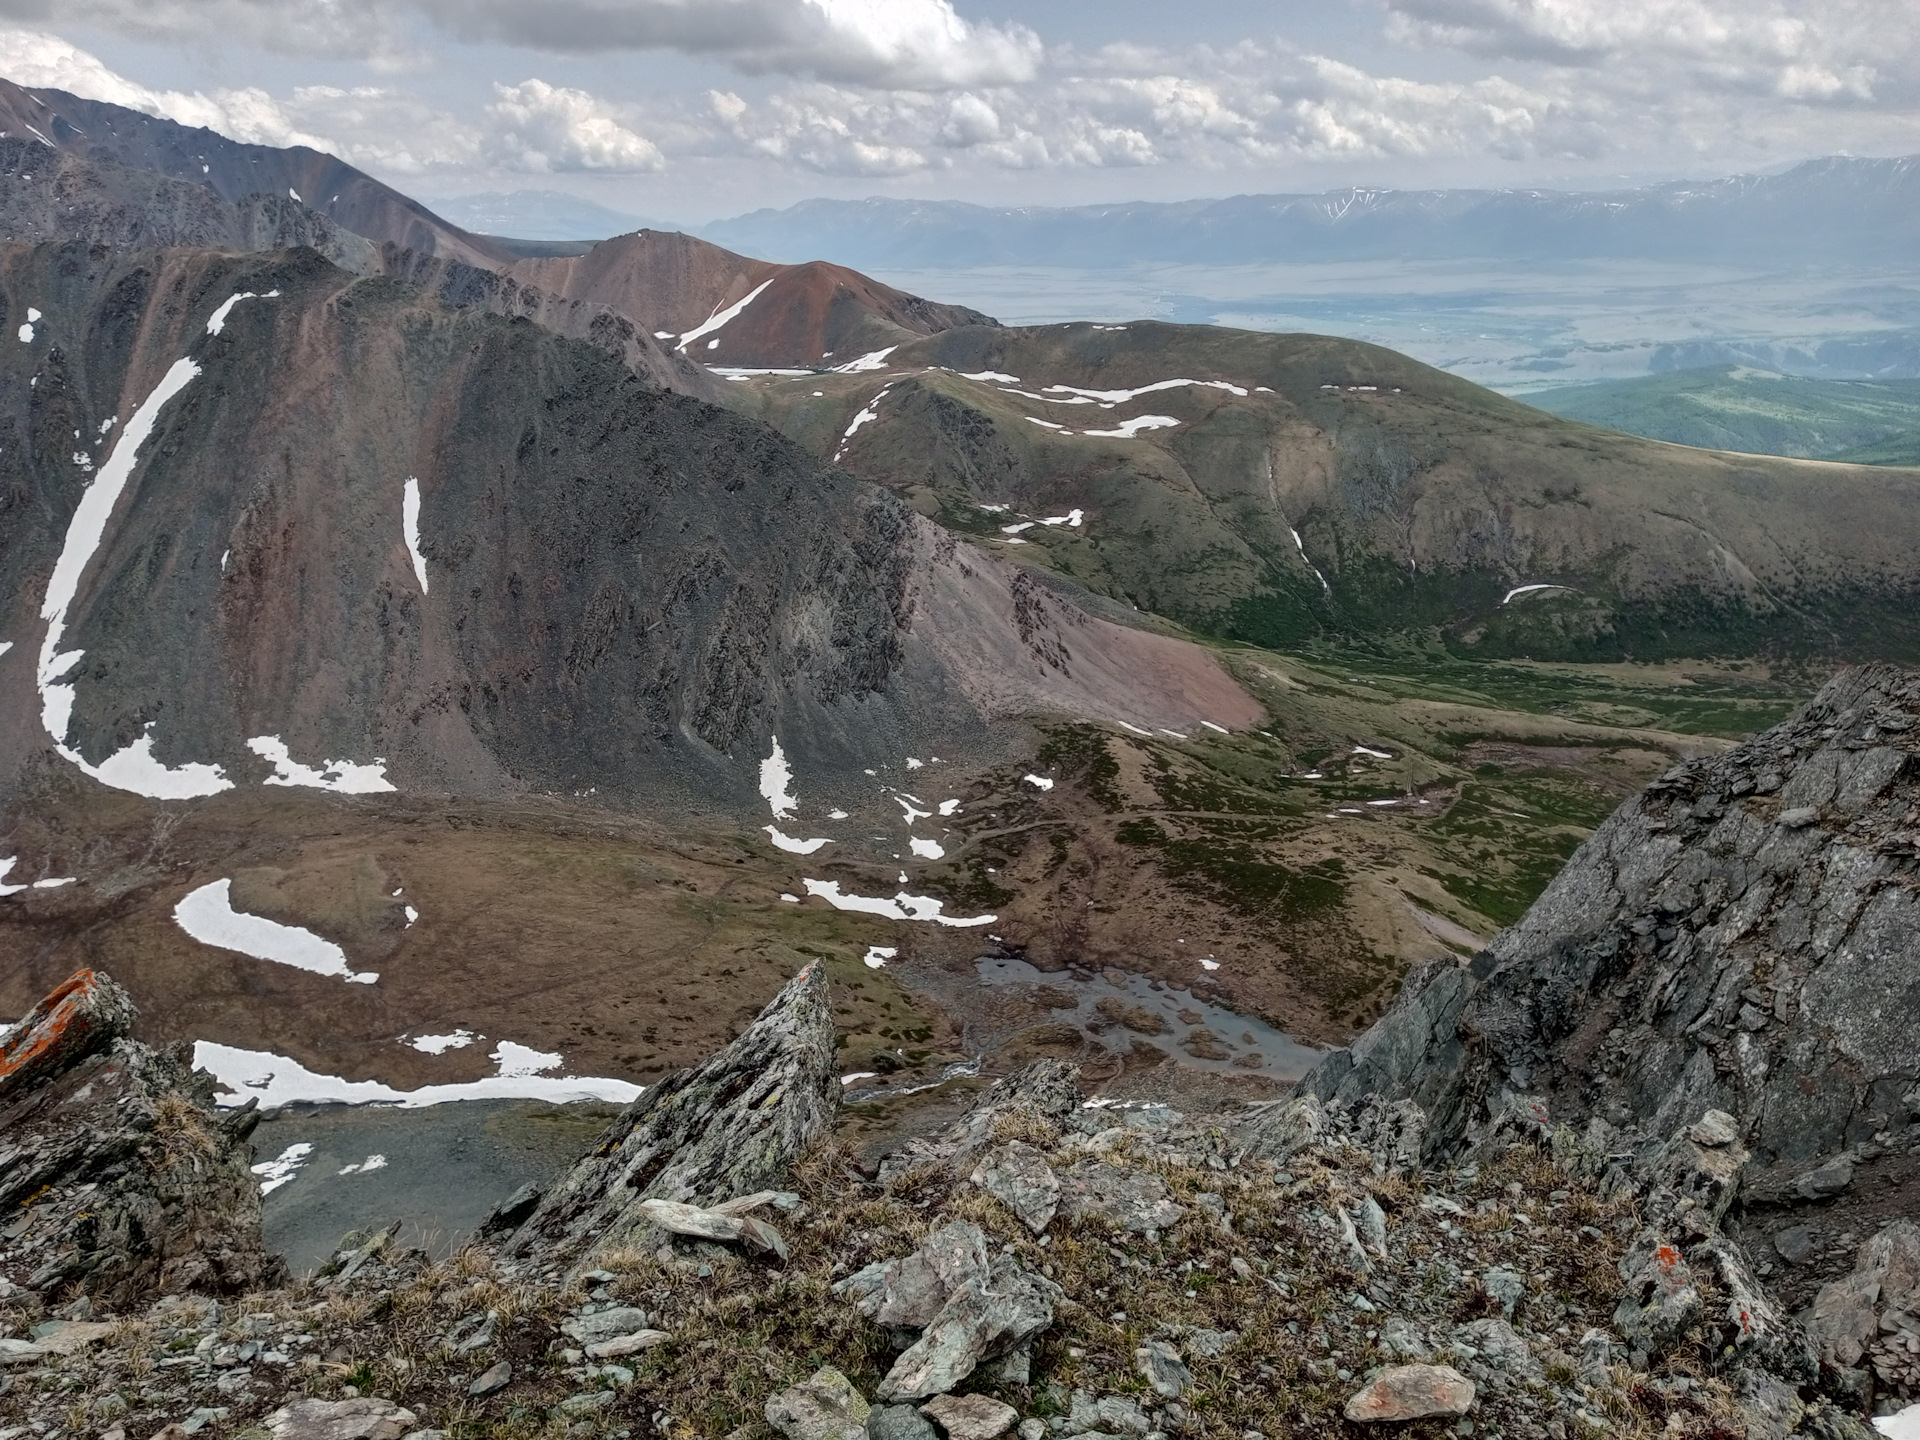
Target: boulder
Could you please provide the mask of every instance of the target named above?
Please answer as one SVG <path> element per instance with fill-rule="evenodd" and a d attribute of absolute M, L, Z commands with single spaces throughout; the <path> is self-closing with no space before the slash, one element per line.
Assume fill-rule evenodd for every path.
<path fill-rule="evenodd" d="M 513 1371 L 510 1362 L 502 1360 L 475 1377 L 467 1386 L 468 1397 L 478 1398 L 486 1396 L 505 1388 L 512 1381 Z"/>
<path fill-rule="evenodd" d="M 843 1373 L 827 1366 L 800 1384 L 775 1394 L 766 1401 L 763 1412 L 768 1423 L 789 1440 L 866 1440 L 870 1405 Z"/>
<path fill-rule="evenodd" d="M 939 1164 L 968 1175 L 980 1157 L 993 1147 L 996 1128 L 1005 1117 L 1021 1116 L 1044 1125 L 1062 1125 L 1076 1115 L 1082 1102 L 1078 1067 L 1062 1061 L 1049 1059 L 1035 1062 L 995 1083 L 966 1115 L 936 1137 L 915 1137 L 881 1163 L 879 1177 L 884 1182 L 919 1164 Z"/>
<path fill-rule="evenodd" d="M 1006 1206 L 1036 1234 L 1043 1233 L 1057 1212 L 1061 1188 L 1059 1180 L 1041 1151 L 1025 1142 L 1013 1141 L 989 1151 L 971 1175 L 972 1182 Z"/>
<path fill-rule="evenodd" d="M 655 1329 L 644 1329 L 586 1345 L 585 1354 L 590 1360 L 605 1361 L 622 1358 L 645 1351 L 668 1341 L 673 1337 L 667 1332 Z"/>
<path fill-rule="evenodd" d="M 1704 1301 L 1681 1249 L 1650 1230 L 1641 1234 L 1617 1264 L 1625 1287 L 1614 1314 L 1614 1325 L 1632 1350 L 1648 1356 L 1660 1357 L 1672 1349 L 1704 1312 Z"/>
<path fill-rule="evenodd" d="M 739 1037 L 700 1065 L 651 1087 L 613 1122 L 591 1154 L 555 1183 L 503 1248 L 513 1257 L 550 1256 L 586 1269 L 597 1254 L 634 1244 L 654 1222 L 644 1202 L 657 1199 L 705 1209 L 765 1189 L 781 1179 L 790 1163 L 830 1126 L 840 1102 L 833 1017 L 825 968 L 815 962 L 799 972 Z"/>
<path fill-rule="evenodd" d="M 1343 1410 L 1347 1421 L 1364 1424 L 1406 1421 L 1434 1417 L 1467 1415 L 1476 1397 L 1474 1383 L 1449 1366 L 1414 1364 L 1386 1368 L 1348 1400 Z"/>
<path fill-rule="evenodd" d="M 563 1333 L 584 1347 L 613 1340 L 618 1337 L 646 1331 L 653 1324 L 650 1312 L 631 1307 L 621 1306 L 563 1320 L 559 1327 Z"/>
<path fill-rule="evenodd" d="M 1019 1417 L 1015 1408 L 989 1396 L 971 1394 L 963 1396 L 939 1395 L 921 1407 L 921 1413 L 935 1421 L 950 1440 L 996 1440 L 1013 1428 Z"/>
<path fill-rule="evenodd" d="M 359 1398 L 331 1401 L 305 1397 L 291 1401 L 268 1416 L 265 1424 L 274 1440 L 399 1440 L 416 1426 L 414 1413 L 382 1398 Z"/>
<path fill-rule="evenodd" d="M 894 1401 L 920 1399 L 949 1391 L 966 1379 L 983 1360 L 1009 1351 L 1051 1325 L 1059 1290 L 1051 1282 L 1024 1270 L 1011 1256 L 997 1256 L 987 1274 L 974 1276 L 953 1293 L 917 1341 L 898 1357 L 876 1391 L 881 1398 Z"/>
<path fill-rule="evenodd" d="M 1904 1217 L 1885 1226 L 1860 1246 L 1852 1273 L 1821 1287 L 1805 1317 L 1806 1329 L 1822 1361 L 1845 1370 L 1857 1366 L 1879 1332 L 1881 1314 L 1903 1315 L 1920 1309 L 1920 1227 Z"/>

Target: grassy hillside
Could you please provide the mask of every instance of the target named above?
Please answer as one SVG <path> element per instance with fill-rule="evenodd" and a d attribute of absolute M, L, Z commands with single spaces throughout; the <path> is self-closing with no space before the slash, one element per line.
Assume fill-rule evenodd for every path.
<path fill-rule="evenodd" d="M 925 513 L 1091 590 L 1211 635 L 1262 647 L 1439 645 L 1452 655 L 1589 661 L 1776 654 L 1916 658 L 1920 645 L 1920 474 L 1687 450 L 1570 423 L 1379 347 L 1325 337 L 1140 323 L 952 330 L 899 347 L 859 373 L 742 377 L 737 402 L 855 474 L 907 493 Z"/>
<path fill-rule="evenodd" d="M 1726 365 L 1546 391 L 1528 396 L 1528 402 L 1555 415 L 1676 444 L 1746 453 L 1905 466 L 1920 464 L 1920 380 L 1858 381 L 1804 378 L 1744 366 Z"/>

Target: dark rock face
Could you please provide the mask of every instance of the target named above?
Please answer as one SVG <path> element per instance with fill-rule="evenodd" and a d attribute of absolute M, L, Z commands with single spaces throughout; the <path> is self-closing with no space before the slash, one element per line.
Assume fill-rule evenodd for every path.
<path fill-rule="evenodd" d="M 780 1180 L 790 1163 L 830 1126 L 838 1111 L 841 1088 L 834 1065 L 834 1027 L 825 969 L 816 962 L 791 981 L 739 1038 L 698 1067 L 652 1086 L 611 1125 L 594 1151 L 558 1183 L 507 1244 L 507 1253 L 575 1261 L 629 1244 L 653 1226 L 642 1202 L 654 1198 L 711 1206 L 749 1195 Z"/>
<path fill-rule="evenodd" d="M 0 1239 L 0 1277 L 9 1296 L 23 1289 L 47 1301 L 78 1294 L 121 1307 L 184 1291 L 236 1294 L 279 1281 L 285 1268 L 261 1243 L 259 1189 L 250 1169 L 253 1111 L 216 1112 L 211 1077 L 193 1070 L 187 1057 L 118 1038 L 134 1017 L 132 1002 L 108 976 L 83 971 L 36 1009 L 10 1038 L 6 1058 L 15 1064 L 0 1095 L 0 1205 L 13 1219 Z"/>
<path fill-rule="evenodd" d="M 1920 678 L 1881 666 L 1842 673 L 1794 718 L 1726 755 L 1675 769 L 1608 820 L 1520 922 L 1501 934 L 1468 970 L 1423 971 L 1374 1030 L 1303 1083 L 1325 1097 L 1382 1091 L 1417 1098 L 1428 1111 L 1436 1144 L 1458 1139 L 1487 1112 L 1536 1096 L 1555 1122 L 1595 1119 L 1661 1137 L 1715 1109 L 1730 1113 L 1751 1152 L 1747 1185 L 1819 1199 L 1845 1190 L 1855 1174 L 1901 1148 L 1920 1112 L 1920 901 L 1914 889 L 1920 845 Z"/>

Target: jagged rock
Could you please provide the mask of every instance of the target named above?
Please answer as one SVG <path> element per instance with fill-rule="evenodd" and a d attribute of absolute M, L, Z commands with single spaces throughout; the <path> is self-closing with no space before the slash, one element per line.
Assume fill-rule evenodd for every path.
<path fill-rule="evenodd" d="M 1023 1142 L 1013 1141 L 989 1151 L 973 1172 L 972 1182 L 1005 1205 L 1036 1234 L 1043 1233 L 1058 1211 L 1060 1182 L 1041 1151 Z"/>
<path fill-rule="evenodd" d="M 695 1238 L 725 1242 L 741 1239 L 745 1227 L 741 1217 L 697 1206 L 655 1198 L 641 1201 L 638 1208 L 649 1221 L 670 1233 Z"/>
<path fill-rule="evenodd" d="M 870 1440 L 938 1440 L 938 1436 L 932 1424 L 910 1405 L 874 1406 L 867 1420 L 867 1434 Z"/>
<path fill-rule="evenodd" d="M 1738 1247 L 1725 1236 L 1716 1233 L 1707 1237 L 1687 1253 L 1690 1264 L 1713 1273 L 1726 1303 L 1725 1316 L 1737 1363 L 1747 1368 L 1759 1367 L 1776 1378 L 1791 1384 L 1811 1384 L 1817 1378 L 1818 1358 L 1814 1343 L 1804 1328 L 1781 1309 L 1761 1286 Z"/>
<path fill-rule="evenodd" d="M 1733 1145 L 1739 1140 L 1739 1131 L 1734 1117 L 1721 1110 L 1708 1110 L 1687 1132 L 1688 1138 L 1696 1144 L 1708 1148 L 1728 1147 Z"/>
<path fill-rule="evenodd" d="M 1260 1107 L 1253 1116 L 1236 1127 L 1235 1134 L 1241 1146 L 1241 1158 L 1267 1161 L 1276 1165 L 1284 1165 L 1298 1152 L 1319 1141 L 1328 1124 L 1325 1107 L 1317 1095 L 1308 1094 Z"/>
<path fill-rule="evenodd" d="M 259 1117 L 253 1107 L 223 1115 L 214 1108 L 212 1078 L 191 1068 L 188 1050 L 160 1052 L 116 1035 L 132 1021 L 132 1002 L 103 972 L 80 972 L 55 991 L 6 1042 L 16 1067 L 0 1108 L 0 1208 L 26 1212 L 0 1236 L 0 1270 L 43 1294 L 75 1291 L 118 1309 L 163 1294 L 191 1291 L 234 1293 L 275 1283 L 285 1270 L 261 1241 L 259 1196 L 246 1139 Z"/>
<path fill-rule="evenodd" d="M 1061 1176 L 1062 1208 L 1073 1221 L 1095 1215 L 1126 1231 L 1163 1230 L 1178 1222 L 1186 1213 L 1186 1209 L 1173 1200 L 1165 1182 L 1152 1172 L 1110 1162 L 1091 1160 L 1076 1164 Z"/>
<path fill-rule="evenodd" d="M 510 1233 L 517 1228 L 533 1213 L 544 1193 L 543 1188 L 529 1181 L 494 1205 L 477 1228 L 477 1234 L 482 1238 Z"/>
<path fill-rule="evenodd" d="M 1011 1406 L 986 1395 L 971 1394 L 965 1396 L 939 1395 L 921 1407 L 921 1413 L 933 1419 L 945 1432 L 949 1440 L 996 1440 L 1012 1428 L 1018 1419 L 1018 1411 Z"/>
<path fill-rule="evenodd" d="M 466 1392 L 469 1397 L 477 1398 L 486 1396 L 504 1388 L 512 1381 L 513 1371 L 510 1362 L 501 1360 L 470 1381 Z"/>
<path fill-rule="evenodd" d="M 1193 1385 L 1193 1376 L 1173 1346 L 1158 1340 L 1148 1340 L 1134 1352 L 1137 1368 L 1152 1390 L 1165 1399 L 1180 1399 Z"/>
<path fill-rule="evenodd" d="M 1834 1158 L 1798 1176 L 1793 1183 L 1794 1190 L 1803 1198 L 1811 1201 L 1831 1198 L 1842 1194 L 1851 1186 L 1854 1176 L 1854 1166 L 1850 1157 L 1844 1155 Z"/>
<path fill-rule="evenodd" d="M 0 1106 L 8 1103 L 37 1084 L 112 1046 L 113 1042 L 129 1032 L 138 1014 L 129 994 L 104 972 L 79 970 L 38 1003 L 0 1041 Z"/>
<path fill-rule="evenodd" d="M 301 1398 L 284 1405 L 267 1417 L 266 1426 L 274 1440 L 399 1440 L 413 1428 L 416 1418 L 413 1412 L 381 1398 L 355 1398 L 338 1401 Z"/>
<path fill-rule="evenodd" d="M 904 1257 L 875 1264 L 834 1285 L 835 1293 L 852 1297 L 861 1315 L 887 1328 L 923 1329 L 933 1323 L 950 1296 L 969 1281 L 986 1274 L 990 1268 L 985 1234 L 971 1222 L 955 1221 L 928 1234 L 918 1249 Z"/>
<path fill-rule="evenodd" d="M 866 1440 L 870 1405 L 844 1374 L 825 1366 L 803 1383 L 772 1395 L 763 1408 L 767 1422 L 790 1440 Z"/>
<path fill-rule="evenodd" d="M 1180 1332 L 1192 1352 L 1208 1358 L 1217 1358 L 1239 1343 L 1241 1337 L 1238 1331 L 1223 1331 L 1200 1327 L 1185 1327 Z"/>
<path fill-rule="evenodd" d="M 1807 1263 L 1815 1253 L 1813 1234 L 1809 1226 L 1796 1225 L 1782 1230 L 1774 1236 L 1774 1246 L 1777 1253 L 1790 1264 L 1799 1265 Z"/>
<path fill-rule="evenodd" d="M 1395 1422 L 1441 1416 L 1462 1416 L 1472 1408 L 1475 1394 L 1474 1383 L 1449 1366 L 1415 1365 L 1388 1367 L 1348 1400 L 1344 1409 L 1345 1419 L 1355 1423 Z"/>
<path fill-rule="evenodd" d="M 1524 1277 L 1509 1267 L 1494 1267 L 1482 1275 L 1482 1286 L 1485 1293 L 1500 1309 L 1505 1321 L 1512 1321 L 1518 1304 L 1525 1298 L 1526 1288 Z"/>
<path fill-rule="evenodd" d="M 641 1202 L 655 1198 L 706 1207 L 758 1190 L 779 1179 L 793 1159 L 830 1125 L 839 1105 L 841 1088 L 834 1062 L 834 1028 L 825 969 L 815 962 L 794 978 L 737 1039 L 696 1068 L 652 1086 L 611 1125 L 592 1154 L 556 1183 L 505 1247 L 509 1255 L 551 1254 L 579 1264 L 598 1253 L 632 1244 L 652 1223 Z"/>

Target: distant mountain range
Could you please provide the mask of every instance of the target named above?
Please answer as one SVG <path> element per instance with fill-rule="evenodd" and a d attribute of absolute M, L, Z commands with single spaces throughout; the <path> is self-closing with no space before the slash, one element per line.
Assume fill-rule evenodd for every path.
<path fill-rule="evenodd" d="M 1002 207 L 919 200 L 811 200 L 780 210 L 762 210 L 698 228 L 700 236 L 731 248 L 791 261 L 823 255 L 866 269 L 1031 265 L 1095 268 L 1157 263 L 1216 264 L 1326 260 L 1639 258 L 1669 260 L 1813 263 L 1835 259 L 1906 262 L 1920 252 L 1920 156 L 1891 159 L 1828 158 L 1806 162 L 1780 174 L 1667 184 L 1610 192 L 1530 190 L 1342 190 L 1316 194 L 1252 195 L 1174 203 L 1139 202 L 1066 208 Z"/>
<path fill-rule="evenodd" d="M 521 190 L 505 193 L 495 192 L 451 197 L 432 202 L 437 214 L 475 233 L 544 241 L 593 241 L 642 229 L 679 229 L 677 225 L 622 212 L 566 193 L 550 190 Z"/>
<path fill-rule="evenodd" d="M 1815 379 L 1744 365 L 1721 365 L 1625 380 L 1536 392 L 1527 397 L 1530 404 L 1563 417 L 1672 443 L 1727 451 L 1898 466 L 1920 465 L 1920 380 L 1867 381 Z"/>

